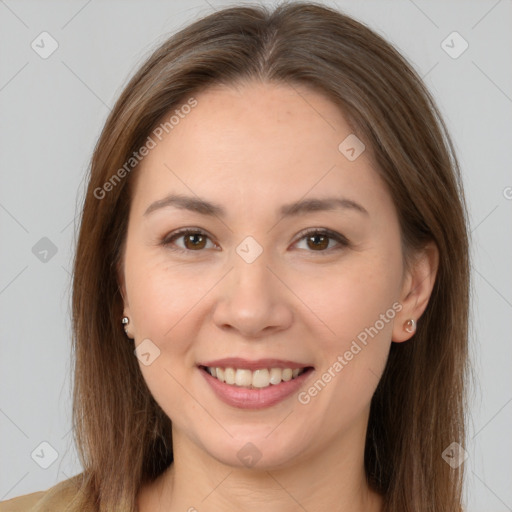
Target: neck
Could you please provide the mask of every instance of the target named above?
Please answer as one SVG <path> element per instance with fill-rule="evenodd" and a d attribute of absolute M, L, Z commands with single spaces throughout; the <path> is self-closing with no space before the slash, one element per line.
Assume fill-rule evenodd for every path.
<path fill-rule="evenodd" d="M 299 510 L 314 512 L 329 510 L 340 512 L 382 512 L 382 498 L 367 486 L 364 468 L 364 439 L 345 436 L 346 442 L 332 443 L 321 452 L 316 452 L 314 456 L 303 457 L 300 461 L 295 460 L 285 467 L 266 469 L 232 467 L 212 458 L 182 433 L 173 429 L 173 446 L 175 462 L 151 485 L 151 489 L 141 494 L 139 502 L 141 512 L 179 511 L 198 512 L 204 510 L 211 512 L 227 512 L 243 510 L 249 512 L 264 510 L 270 512 L 295 512 Z"/>

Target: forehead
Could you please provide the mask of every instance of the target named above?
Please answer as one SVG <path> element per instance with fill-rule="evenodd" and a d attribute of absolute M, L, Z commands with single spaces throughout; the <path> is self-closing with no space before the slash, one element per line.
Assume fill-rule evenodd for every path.
<path fill-rule="evenodd" d="M 376 187 L 383 191 L 373 166 L 368 147 L 355 161 L 350 161 L 339 149 L 340 143 L 353 135 L 353 131 L 339 107 L 323 95 L 306 87 L 256 83 L 236 87 L 216 86 L 195 95 L 196 105 L 190 109 L 175 108 L 163 121 L 175 114 L 173 124 L 144 159 L 137 170 L 136 191 L 133 206 L 143 208 L 148 201 L 173 191 L 199 195 L 228 205 L 237 198 L 271 201 L 275 198 L 281 203 L 299 199 L 313 189 L 317 192 L 332 192 L 334 188 L 357 195 L 355 188 L 363 188 L 370 192 Z"/>

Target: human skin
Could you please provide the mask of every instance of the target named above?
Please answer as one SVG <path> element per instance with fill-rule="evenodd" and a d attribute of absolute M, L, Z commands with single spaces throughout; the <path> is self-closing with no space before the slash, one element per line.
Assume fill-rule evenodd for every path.
<path fill-rule="evenodd" d="M 386 187 L 377 173 L 369 146 L 355 161 L 349 161 L 337 147 L 352 131 L 338 107 L 316 91 L 302 87 L 251 82 L 238 87 L 215 86 L 194 96 L 199 104 L 149 153 L 136 171 L 123 263 L 119 277 L 130 334 L 136 346 L 148 338 L 161 352 L 150 365 L 138 364 L 152 395 L 172 421 L 174 462 L 154 483 L 143 487 L 138 496 L 140 511 L 295 511 L 379 511 L 382 498 L 368 488 L 364 470 L 364 446 L 371 399 L 383 371 L 392 341 L 405 342 L 413 335 L 403 329 L 408 318 L 418 319 L 425 309 L 434 283 L 439 255 L 432 244 L 419 253 L 411 269 L 405 268 L 396 209 Z M 273 406 L 246 410 L 223 403 L 214 393 L 197 365 L 201 362 L 228 357 L 285 359 L 315 367 L 299 391 L 307 390 L 349 347 L 358 334 L 374 323 L 397 301 L 402 308 L 307 405 L 299 402 L 297 392 Z M 311 212 L 283 219 L 277 213 L 283 203 L 341 195 L 365 207 L 367 214 L 350 208 Z M 225 219 L 168 206 L 144 215 L 149 205 L 173 192 L 218 203 L 226 209 Z M 328 228 L 348 238 L 348 247 L 330 238 L 328 248 L 319 249 L 299 232 L 309 228 Z M 175 230 L 186 227 L 199 229 L 208 235 L 198 250 L 186 235 L 163 246 Z M 254 238 L 264 251 L 250 264 L 235 251 L 248 235 Z M 236 454 L 248 443 L 255 445 L 261 458 L 250 468 Z"/>

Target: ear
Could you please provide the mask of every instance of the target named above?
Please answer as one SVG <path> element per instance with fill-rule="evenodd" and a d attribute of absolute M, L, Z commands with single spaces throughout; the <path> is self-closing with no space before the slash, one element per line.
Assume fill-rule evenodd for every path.
<path fill-rule="evenodd" d="M 124 272 L 124 268 L 122 263 L 118 262 L 116 266 L 116 271 L 118 286 L 123 302 L 123 316 L 127 316 L 129 320 L 131 317 L 131 315 L 127 297 L 125 281 Z M 132 332 L 133 327 L 129 321 L 129 325 L 123 327 L 128 338 L 134 339 L 134 336 Z"/>
<path fill-rule="evenodd" d="M 395 318 L 395 322 L 393 327 L 392 342 L 404 342 L 411 338 L 414 334 L 405 330 L 404 325 L 409 319 L 413 319 L 417 323 L 427 306 L 434 286 L 437 274 L 439 261 L 439 252 L 437 246 L 434 242 L 429 242 L 424 248 L 415 255 L 411 264 L 404 277 L 400 302 L 403 308 Z"/>

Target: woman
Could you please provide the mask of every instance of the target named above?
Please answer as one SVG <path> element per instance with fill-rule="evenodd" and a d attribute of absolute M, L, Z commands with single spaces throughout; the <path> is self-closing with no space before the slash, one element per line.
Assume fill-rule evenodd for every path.
<path fill-rule="evenodd" d="M 461 510 L 469 272 L 466 211 L 458 163 L 447 131 L 432 98 L 413 69 L 387 42 L 363 25 L 325 6 L 291 2 L 269 12 L 263 7 L 226 8 L 197 21 L 169 39 L 147 61 L 128 84 L 109 117 L 94 152 L 76 252 L 73 288 L 74 347 L 75 351 L 74 427 L 84 472 L 46 491 L 5 501 L 0 510 L 197 511 L 265 510 L 434 512 Z"/>

